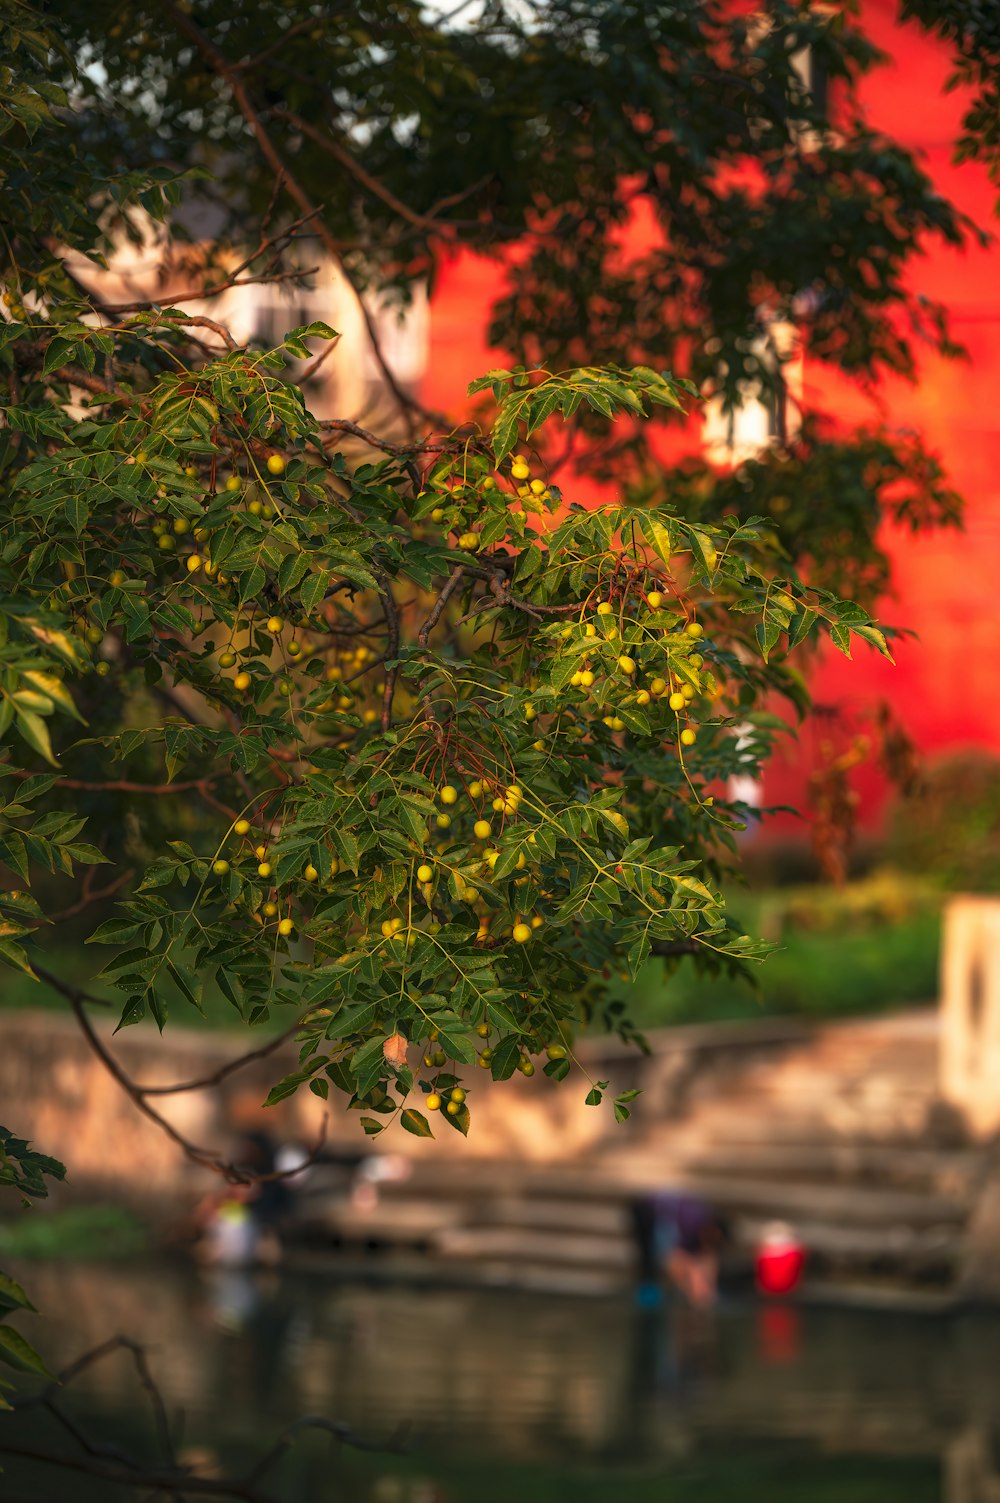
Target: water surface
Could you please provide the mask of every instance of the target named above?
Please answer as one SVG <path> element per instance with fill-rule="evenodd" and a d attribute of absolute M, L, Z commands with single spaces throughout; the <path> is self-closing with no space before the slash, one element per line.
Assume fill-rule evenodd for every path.
<path fill-rule="evenodd" d="M 920 1503 L 969 1503 L 1000 1494 L 993 1455 L 1000 1425 L 999 1321 L 986 1314 L 950 1319 L 733 1303 L 706 1317 L 680 1308 L 640 1311 L 629 1302 L 340 1280 L 334 1274 L 200 1275 L 183 1265 L 143 1263 L 90 1267 L 50 1264 L 22 1270 L 45 1317 L 29 1330 L 55 1368 L 117 1331 L 141 1339 L 181 1437 L 178 1450 L 207 1472 L 246 1470 L 299 1415 L 320 1415 L 345 1423 L 362 1441 L 392 1448 L 358 1452 L 309 1433 L 300 1436 L 258 1485 L 283 1503 L 587 1503 L 626 1497 L 636 1503 Z M 150 1410 L 127 1358 L 121 1353 L 91 1369 L 60 1400 L 91 1436 L 144 1456 L 156 1456 L 156 1438 Z M 93 1503 L 143 1496 L 70 1471 L 6 1461 L 0 1495 L 25 1503 Z M 32 1441 L 74 1456 L 76 1444 L 37 1417 L 31 1423 Z M 25 1421 L 0 1415 L 0 1443 Z"/>

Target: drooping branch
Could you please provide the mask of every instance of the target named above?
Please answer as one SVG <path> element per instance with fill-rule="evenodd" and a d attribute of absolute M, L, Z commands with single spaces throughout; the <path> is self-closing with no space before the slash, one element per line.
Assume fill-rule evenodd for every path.
<path fill-rule="evenodd" d="M 244 1503 L 277 1503 L 276 1495 L 260 1491 L 259 1482 L 285 1454 L 302 1431 L 318 1431 L 353 1449 L 378 1453 L 399 1453 L 405 1449 L 407 1437 L 403 1429 L 385 1441 L 361 1438 L 348 1425 L 315 1415 L 303 1415 L 282 1429 L 275 1440 L 242 1475 L 230 1477 L 205 1476 L 194 1471 L 178 1459 L 176 1439 L 170 1423 L 167 1407 L 142 1345 L 120 1334 L 105 1341 L 64 1368 L 40 1392 L 16 1399 L 11 1407 L 18 1413 L 47 1412 L 78 1449 L 75 1453 L 49 1451 L 37 1443 L 29 1443 L 16 1436 L 0 1437 L 0 1453 L 101 1480 L 153 1497 L 166 1497 L 177 1503 L 196 1497 L 240 1500 Z M 95 1438 L 65 1410 L 62 1399 L 69 1384 L 98 1363 L 120 1352 L 129 1354 L 152 1413 L 159 1455 L 149 1461 L 119 1447 Z"/>
<path fill-rule="evenodd" d="M 318 1157 L 325 1142 L 328 1123 L 324 1116 L 319 1138 L 302 1163 L 290 1171 L 256 1174 L 226 1159 L 216 1151 L 194 1143 L 148 1102 L 148 1097 L 206 1088 L 217 1084 L 230 1073 L 255 1059 L 272 1052 L 287 1038 L 288 1034 L 230 1064 L 203 1081 L 188 1082 L 170 1087 L 147 1088 L 135 1082 L 99 1036 L 86 1013 L 87 1003 L 107 1005 L 104 1001 L 66 981 L 39 965 L 34 965 L 36 975 L 64 997 L 69 1004 L 91 1050 L 140 1112 L 156 1125 L 191 1161 L 220 1175 L 230 1183 L 240 1184 L 259 1183 L 282 1179 L 299 1172 Z"/>

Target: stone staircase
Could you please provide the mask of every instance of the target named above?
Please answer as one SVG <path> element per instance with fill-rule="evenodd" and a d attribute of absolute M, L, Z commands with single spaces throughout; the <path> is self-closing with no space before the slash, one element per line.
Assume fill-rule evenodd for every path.
<path fill-rule="evenodd" d="M 731 1273 L 747 1274 L 753 1249 L 767 1223 L 778 1220 L 792 1224 L 809 1248 L 809 1291 L 824 1298 L 846 1293 L 888 1300 L 901 1289 L 928 1299 L 947 1299 L 955 1287 L 967 1225 L 984 1171 L 982 1152 L 967 1145 L 937 1097 L 937 1041 L 933 1017 L 917 1015 L 824 1028 L 769 1055 L 750 1049 L 742 1065 L 728 1056 L 725 1070 L 699 1072 L 666 1112 L 645 1107 L 622 1133 L 586 1156 L 560 1165 L 423 1157 L 413 1160 L 408 1178 L 382 1188 L 378 1204 L 365 1211 L 346 1203 L 328 1206 L 322 1218 L 326 1232 L 344 1250 L 404 1252 L 430 1275 L 596 1295 L 626 1288 L 632 1277 L 629 1201 L 639 1191 L 670 1186 L 698 1194 L 724 1213 L 732 1231 Z"/>

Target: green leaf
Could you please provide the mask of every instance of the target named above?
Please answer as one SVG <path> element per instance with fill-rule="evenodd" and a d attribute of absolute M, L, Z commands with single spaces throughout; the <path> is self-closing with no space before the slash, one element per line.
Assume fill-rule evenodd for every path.
<path fill-rule="evenodd" d="M 53 766 L 59 765 L 53 754 L 48 726 L 41 716 L 31 711 L 18 709 L 16 713 L 16 725 L 21 734 L 31 747 Z"/>
<path fill-rule="evenodd" d="M 830 635 L 834 646 L 848 658 L 852 657 L 850 645 L 850 628 L 838 623 L 831 628 Z"/>
<path fill-rule="evenodd" d="M 0 1309 L 8 1309 L 21 1308 L 34 1312 L 35 1307 L 30 1300 L 21 1286 L 8 1275 L 0 1270 Z"/>
<path fill-rule="evenodd" d="M 17 1331 L 5 1324 L 0 1324 L 0 1361 L 17 1370 L 47 1377 L 51 1375 L 41 1357 L 24 1337 Z"/>
<path fill-rule="evenodd" d="M 23 948 L 10 938 L 0 937 L 0 959 L 20 970 L 36 980 L 38 979 Z"/>
<path fill-rule="evenodd" d="M 457 1114 L 451 1114 L 446 1111 L 441 1111 L 441 1116 L 444 1121 L 463 1135 L 467 1137 L 471 1120 L 468 1105 L 463 1102 Z"/>
<path fill-rule="evenodd" d="M 520 1046 L 518 1038 L 513 1036 L 507 1036 L 501 1040 L 492 1053 L 491 1068 L 492 1078 L 497 1081 L 502 1081 L 510 1078 L 515 1072 L 520 1056 Z"/>
<path fill-rule="evenodd" d="M 421 1112 L 411 1108 L 402 1110 L 400 1121 L 404 1130 L 418 1137 L 434 1137 L 433 1133 L 428 1120 Z"/>

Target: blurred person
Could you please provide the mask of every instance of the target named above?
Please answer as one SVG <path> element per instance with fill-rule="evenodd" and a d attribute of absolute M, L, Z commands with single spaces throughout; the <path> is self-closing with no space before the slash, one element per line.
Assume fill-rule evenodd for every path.
<path fill-rule="evenodd" d="M 269 1134 L 259 1129 L 242 1134 L 233 1156 L 235 1168 L 252 1176 L 248 1183 L 232 1185 L 204 1199 L 196 1210 L 195 1219 L 202 1232 L 195 1251 L 200 1262 L 219 1267 L 236 1268 L 254 1265 L 275 1266 L 282 1258 L 281 1234 L 294 1205 L 294 1192 L 286 1179 L 271 1177 L 279 1173 L 275 1146 Z"/>
<path fill-rule="evenodd" d="M 705 1202 L 695 1196 L 673 1191 L 660 1191 L 637 1196 L 631 1203 L 631 1212 L 639 1273 L 638 1303 L 651 1307 L 662 1300 L 662 1280 L 665 1275 L 689 1304 L 698 1309 L 710 1309 L 717 1300 L 720 1251 L 727 1240 L 727 1230 L 723 1219 Z"/>

